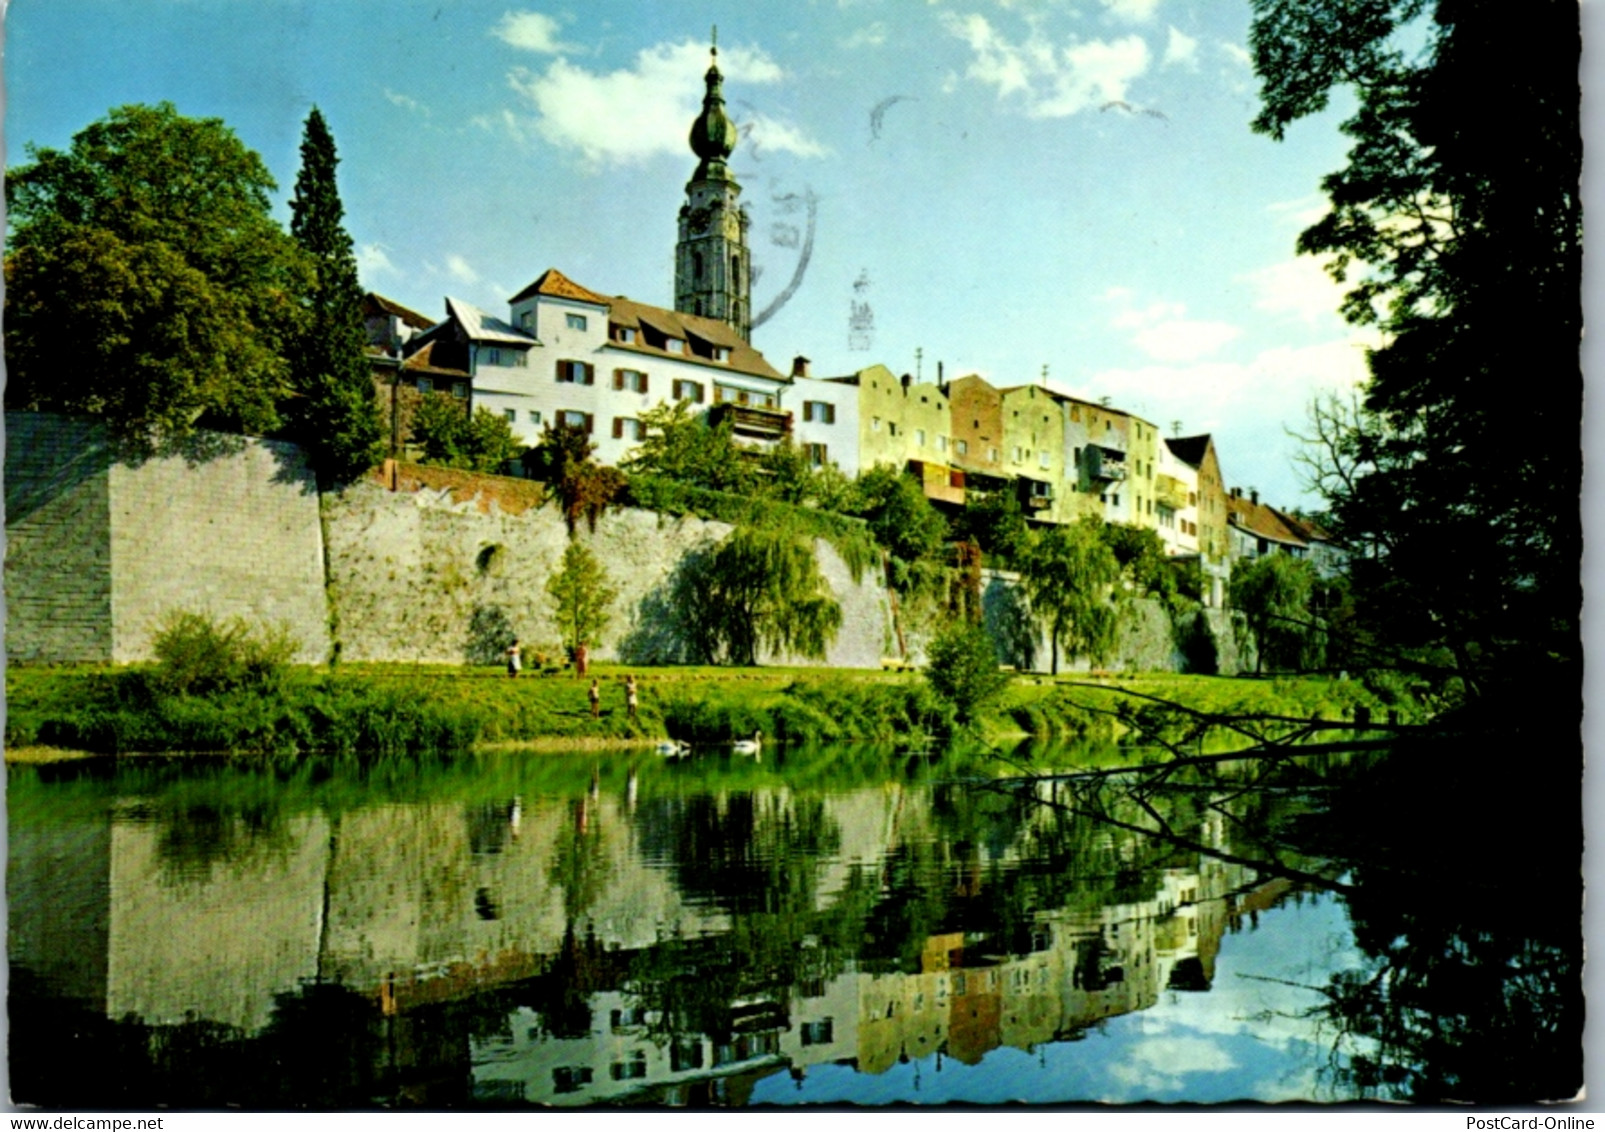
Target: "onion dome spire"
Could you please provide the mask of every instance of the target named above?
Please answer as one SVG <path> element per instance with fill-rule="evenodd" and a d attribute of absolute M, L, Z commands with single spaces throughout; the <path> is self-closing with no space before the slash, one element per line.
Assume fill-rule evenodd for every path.
<path fill-rule="evenodd" d="M 735 125 L 725 112 L 722 91 L 722 76 L 717 65 L 717 40 L 715 27 L 711 49 L 711 64 L 705 75 L 706 88 L 701 112 L 693 123 L 689 136 L 690 149 L 701 159 L 694 179 L 729 179 L 726 163 L 738 140 L 738 133 Z"/>

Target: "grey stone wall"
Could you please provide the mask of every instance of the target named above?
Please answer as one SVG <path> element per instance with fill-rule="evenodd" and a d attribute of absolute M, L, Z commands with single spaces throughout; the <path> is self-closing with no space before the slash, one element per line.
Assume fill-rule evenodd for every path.
<path fill-rule="evenodd" d="M 112 652 L 112 573 L 110 539 L 109 456 L 101 430 L 87 422 L 35 414 L 6 414 L 5 481 L 6 555 L 5 559 L 6 645 L 8 659 L 26 662 L 84 662 L 109 660 Z"/>
<path fill-rule="evenodd" d="M 43 414 L 8 413 L 5 420 L 7 656 L 22 662 L 135 661 L 150 657 L 153 636 L 171 610 L 188 610 L 287 626 L 300 644 L 299 660 L 316 663 L 327 659 L 330 647 L 317 491 L 303 455 L 294 445 L 238 437 L 202 436 L 187 456 L 165 456 L 134 463 L 118 460 L 95 422 Z"/>
<path fill-rule="evenodd" d="M 509 634 L 519 639 L 527 659 L 540 652 L 558 657 L 560 637 L 545 584 L 558 567 L 569 536 L 554 507 L 508 513 L 487 497 L 454 500 L 450 490 L 392 491 L 368 479 L 324 499 L 330 586 L 343 659 L 356 661 L 407 660 L 428 663 L 496 662 L 496 641 Z M 607 632 L 592 657 L 638 663 L 687 660 L 675 627 L 671 599 L 676 571 L 689 553 L 716 544 L 731 529 L 728 524 L 623 509 L 605 514 L 593 534 L 582 527 L 579 535 L 605 567 L 618 593 Z M 822 541 L 815 544 L 821 571 L 843 609 L 843 628 L 826 656 L 829 664 L 845 667 L 878 666 L 886 633 L 887 600 L 872 571 L 856 584 L 835 550 Z M 789 658 L 770 656 L 760 660 L 775 664 Z"/>

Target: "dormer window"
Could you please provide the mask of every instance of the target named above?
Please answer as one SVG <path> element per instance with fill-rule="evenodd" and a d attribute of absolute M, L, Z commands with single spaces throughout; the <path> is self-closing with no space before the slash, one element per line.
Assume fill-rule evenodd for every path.
<path fill-rule="evenodd" d="M 710 348 L 710 355 L 713 361 L 728 363 L 730 357 L 730 351 L 727 347 L 715 345 Z"/>
<path fill-rule="evenodd" d="M 585 315 L 574 313 L 566 313 L 566 325 L 568 329 L 582 331 L 587 329 L 588 321 Z"/>
<path fill-rule="evenodd" d="M 664 348 L 667 352 L 681 354 L 686 354 L 686 340 L 678 338 L 666 338 Z"/>
<path fill-rule="evenodd" d="M 639 340 L 639 333 L 637 329 L 630 327 L 614 326 L 614 336 L 616 340 L 624 344 L 637 344 Z"/>

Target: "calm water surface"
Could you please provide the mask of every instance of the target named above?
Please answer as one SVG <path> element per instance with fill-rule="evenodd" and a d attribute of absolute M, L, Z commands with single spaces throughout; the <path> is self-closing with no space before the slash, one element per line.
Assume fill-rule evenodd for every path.
<path fill-rule="evenodd" d="M 994 782 L 996 776 L 1045 775 L 1073 756 L 1041 750 L 1020 766 L 976 757 L 908 761 L 885 752 L 843 748 L 766 754 L 763 764 L 712 750 L 672 764 L 652 755 L 463 757 L 455 760 L 260 764 L 165 761 L 8 772 L 11 1085 L 16 1101 L 54 1106 L 296 1107 L 1027 1102 L 1534 1099 L 1572 1096 L 1581 1076 L 1577 857 L 1561 810 L 1560 835 L 1501 840 L 1471 834 L 1455 808 L 1478 805 L 1523 821 L 1519 797 L 1444 795 L 1423 809 L 1416 764 L 1372 755 L 1221 765 L 1160 775 Z"/>

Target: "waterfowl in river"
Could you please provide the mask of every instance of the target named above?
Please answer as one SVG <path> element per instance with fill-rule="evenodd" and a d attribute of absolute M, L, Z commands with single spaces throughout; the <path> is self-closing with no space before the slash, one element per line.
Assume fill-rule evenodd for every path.
<path fill-rule="evenodd" d="M 756 732 L 751 740 L 736 740 L 733 744 L 733 749 L 736 753 L 756 756 L 761 754 L 762 741 L 760 732 Z"/>
<path fill-rule="evenodd" d="M 686 743 L 670 739 L 666 739 L 658 743 L 655 748 L 657 754 L 667 757 L 682 757 L 690 753 L 690 746 Z"/>

